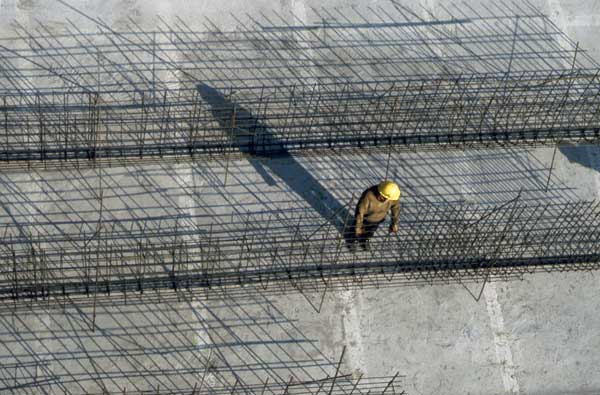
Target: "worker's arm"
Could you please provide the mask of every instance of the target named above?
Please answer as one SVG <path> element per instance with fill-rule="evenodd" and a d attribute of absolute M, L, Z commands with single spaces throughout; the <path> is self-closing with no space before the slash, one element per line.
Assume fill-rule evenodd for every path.
<path fill-rule="evenodd" d="M 355 217 L 355 231 L 358 235 L 362 232 L 363 228 L 364 217 L 368 211 L 369 207 L 369 203 L 367 198 L 363 197 L 358 203 L 356 208 Z"/>
<path fill-rule="evenodd" d="M 399 200 L 397 200 L 392 203 L 391 208 L 391 213 L 392 219 L 390 227 L 390 231 L 393 232 L 397 232 L 398 228 L 397 224 L 398 224 L 400 212 L 400 204 Z"/>

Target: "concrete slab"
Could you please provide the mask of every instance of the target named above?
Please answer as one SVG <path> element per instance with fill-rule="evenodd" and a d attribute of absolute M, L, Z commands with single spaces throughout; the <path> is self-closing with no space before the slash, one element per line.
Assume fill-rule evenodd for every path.
<path fill-rule="evenodd" d="M 155 370 L 170 369 L 172 359 L 191 358 L 194 343 L 235 342 L 248 345 L 241 351 L 218 348 L 222 358 L 232 366 L 243 366 L 251 358 L 260 358 L 268 373 L 283 353 L 293 362 L 296 354 L 285 346 L 275 349 L 253 350 L 248 344 L 285 334 L 260 311 L 274 309 L 287 318 L 332 367 L 343 346 L 347 347 L 343 370 L 373 376 L 401 374 L 403 388 L 412 393 L 515 393 L 515 382 L 524 393 L 543 393 L 553 389 L 550 378 L 573 377 L 570 385 L 556 385 L 556 391 L 595 389 L 593 351 L 577 357 L 570 348 L 580 349 L 595 340 L 593 299 L 597 286 L 593 273 L 530 275 L 524 281 L 494 284 L 495 292 L 484 292 L 478 303 L 462 285 L 422 286 L 396 289 L 336 291 L 325 298 L 319 315 L 301 295 L 262 297 L 249 309 L 234 306 L 249 300 L 232 298 L 224 308 L 223 302 L 197 301 L 190 305 L 146 304 L 140 314 L 98 305 L 96 334 L 89 331 L 91 310 L 35 314 L 27 322 L 22 313 L 3 315 L 3 337 L 6 361 L 48 361 L 53 376 L 65 381 L 65 375 L 74 375 L 86 391 L 101 389 L 99 382 L 112 388 L 156 388 L 161 380 L 135 379 L 135 375 L 157 374 Z M 237 215 L 246 211 L 301 208 L 320 204 L 320 194 L 299 190 L 295 174 L 270 173 L 276 184 L 269 185 L 249 161 L 231 161 L 227 186 L 223 187 L 224 164 L 172 164 L 167 162 L 151 165 L 84 170 L 82 178 L 72 170 L 38 172 L 40 183 L 31 182 L 30 173 L 3 173 L 5 206 L 24 209 L 24 203 L 51 218 L 92 215 L 97 208 L 93 196 L 102 172 L 106 219 L 157 215 L 194 210 L 207 214 Z M 573 200 L 582 197 L 592 197 L 595 171 L 583 165 L 596 152 L 592 149 L 568 147 L 571 161 L 558 151 L 548 194 L 544 192 L 553 148 L 472 152 L 393 153 L 390 173 L 404 185 L 407 202 L 436 198 L 454 202 L 465 200 L 498 203 L 524 189 L 524 199 L 534 202 L 549 199 Z M 313 192 L 327 191 L 339 201 L 383 177 L 386 154 L 332 156 L 321 160 L 305 157 L 292 159 L 312 178 L 301 185 Z M 151 344 L 161 346 L 160 356 L 132 368 L 132 375 L 111 373 L 111 358 L 118 358 L 118 365 L 140 363 L 132 350 L 120 348 L 111 353 L 106 366 L 94 355 L 112 345 L 114 331 L 126 331 L 147 356 Z M 161 322 L 163 313 L 171 318 L 177 310 L 186 317 L 187 329 L 182 329 L 167 318 L 164 330 L 139 324 Z M 74 347 L 83 348 L 73 362 L 61 361 L 61 349 L 71 352 Z M 183 388 L 204 370 L 195 369 L 186 380 L 168 383 L 171 387 Z M 562 360 L 576 360 L 590 368 L 584 369 L 575 364 L 549 364 L 549 355 Z M 278 162 L 272 159 L 266 169 L 290 166 L 291 157 Z M 207 313 L 220 323 L 219 327 L 205 329 Z M 247 320 L 264 322 L 258 331 L 244 326 Z M 468 284 L 470 292 L 478 296 L 481 284 Z M 125 319 L 130 321 L 125 330 L 113 327 Z M 50 336 L 40 340 L 45 326 L 52 328 Z M 322 295 L 306 295 L 316 306 Z M 78 392 L 77 387 L 65 384 L 63 391 Z M 37 185 L 42 195 L 30 194 L 32 185 Z M 18 221 L 27 221 L 29 213 L 21 211 Z M 288 373 L 274 377 L 284 378 L 296 370 L 288 366 Z M 78 315 L 76 327 L 71 323 L 73 314 Z M 513 360 L 505 359 L 508 349 Z M 84 362 L 93 356 L 95 363 Z"/>
<path fill-rule="evenodd" d="M 95 321 L 91 299 L 87 306 L 0 313 L 0 380 L 3 391 L 15 393 L 93 393 L 170 389 L 190 392 L 197 383 L 216 388 L 260 384 L 261 380 L 318 379 L 333 374 L 342 349 L 347 347 L 341 370 L 356 378 L 401 375 L 396 386 L 410 394 L 591 394 L 600 392 L 598 364 L 598 281 L 596 273 L 558 273 L 527 275 L 523 280 L 488 284 L 477 302 L 482 283 L 334 291 L 325 295 L 320 313 L 315 312 L 308 301 L 319 305 L 322 294 L 252 295 L 178 301 L 168 292 L 160 302 L 153 296 L 132 296 L 128 305 L 97 304 Z M 246 212 L 311 209 L 326 221 L 330 212 L 385 176 L 388 151 L 344 155 L 292 157 L 269 160 L 231 160 L 228 164 L 215 162 L 135 164 L 125 167 L 77 170 L 0 172 L 0 214 L 19 222 L 94 219 L 99 210 L 98 191 L 103 185 L 103 218 L 109 223 L 118 219 L 171 214 L 213 216 L 239 216 Z M 546 185 L 555 148 L 466 151 L 391 152 L 388 175 L 402 185 L 406 204 L 422 201 L 501 203 L 521 193 L 524 202 L 595 200 L 600 190 L 600 152 L 597 147 L 560 147 L 556 153 L 548 190 Z M 311 7 L 322 4 L 316 1 L 248 2 L 176 2 L 84 2 L 82 8 L 119 28 L 130 15 L 144 26 L 153 27 L 156 13 L 167 19 L 183 14 L 192 21 L 207 17 L 224 27 L 236 27 L 229 12 L 257 13 L 274 8 L 280 13 L 292 13 L 313 22 Z M 595 44 L 600 11 L 595 2 L 541 1 L 535 2 L 597 59 L 600 47 Z M 0 0 L 1 30 L 14 16 L 25 26 L 37 18 L 57 26 L 64 23 L 64 10 L 38 1 Z M 83 28 L 94 26 L 75 15 L 68 17 Z M 73 227 L 48 227 L 49 232 L 74 232 Z M 210 221 L 205 219 L 182 224 L 202 228 Z M 327 6 L 349 5 L 336 0 L 322 3 Z M 426 2 L 433 9 L 448 2 Z"/>

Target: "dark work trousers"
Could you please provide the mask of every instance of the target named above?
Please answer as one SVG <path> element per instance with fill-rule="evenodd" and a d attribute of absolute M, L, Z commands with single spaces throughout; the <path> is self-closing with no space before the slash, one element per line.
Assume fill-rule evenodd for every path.
<path fill-rule="evenodd" d="M 353 245 L 357 240 L 361 247 L 366 248 L 368 241 L 374 235 L 380 224 L 384 221 L 376 222 L 369 222 L 365 220 L 363 223 L 363 234 L 357 237 L 355 234 L 356 228 L 356 223 L 354 220 L 346 229 L 344 237 L 346 241 L 348 248 L 352 249 Z"/>

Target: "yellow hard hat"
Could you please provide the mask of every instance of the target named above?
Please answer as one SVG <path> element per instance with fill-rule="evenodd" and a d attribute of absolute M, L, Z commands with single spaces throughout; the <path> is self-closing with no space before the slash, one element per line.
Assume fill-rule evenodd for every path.
<path fill-rule="evenodd" d="M 378 193 L 387 199 L 394 200 L 399 200 L 401 194 L 399 186 L 391 180 L 386 180 L 381 182 L 378 186 Z"/>

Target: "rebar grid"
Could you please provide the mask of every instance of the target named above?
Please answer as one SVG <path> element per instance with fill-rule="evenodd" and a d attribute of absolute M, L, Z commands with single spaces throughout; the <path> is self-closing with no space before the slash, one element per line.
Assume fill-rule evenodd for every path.
<path fill-rule="evenodd" d="M 447 10 L 442 5 L 437 16 L 426 10 L 413 10 L 390 1 L 389 5 L 377 7 L 312 10 L 313 16 L 319 23 L 312 25 L 291 25 L 274 11 L 257 19 L 247 14 L 244 22 L 236 18 L 237 26 L 234 31 L 224 31 L 209 19 L 201 23 L 205 30 L 195 30 L 179 18 L 169 24 L 162 19 L 155 31 L 146 31 L 130 19 L 130 31 L 118 31 L 70 6 L 70 9 L 95 23 L 101 32 L 82 32 L 72 21 L 63 33 L 53 33 L 43 25 L 29 29 L 15 25 L 17 36 L 2 40 L 3 61 L 5 66 L 2 89 L 15 92 L 75 89 L 83 89 L 91 93 L 152 90 L 178 87 L 202 82 L 218 89 L 236 89 L 268 82 L 285 85 L 304 85 L 307 79 L 321 83 L 409 77 L 486 73 L 505 73 L 513 71 L 550 71 L 597 66 L 582 50 L 574 60 L 577 47 L 548 18 L 525 1 L 508 5 L 486 4 L 476 9 L 463 3 Z"/>
<path fill-rule="evenodd" d="M 224 297 L 201 301 L 189 295 L 179 295 L 179 300 L 161 301 L 157 304 L 132 296 L 126 304 L 94 306 L 93 311 L 81 305 L 68 304 L 50 313 L 45 307 L 0 315 L 0 349 L 13 358 L 10 364 L 3 364 L 3 374 L 0 378 L 0 389 L 16 394 L 36 392 L 87 393 L 121 394 L 125 393 L 228 394 L 243 392 L 249 394 L 271 394 L 298 393 L 316 395 L 326 393 L 359 395 L 370 392 L 381 394 L 399 394 L 403 375 L 375 376 L 349 374 L 344 348 L 329 355 L 319 350 L 317 341 L 305 335 L 300 326 L 268 298 L 254 292 L 242 298 Z M 41 337 L 48 339 L 33 353 L 25 344 Z"/>
<path fill-rule="evenodd" d="M 54 35 L 41 25 L 34 34 L 17 27 L 20 41 L 13 47 L 0 42 L 0 142 L 1 161 L 137 158 L 227 153 L 274 154 L 297 150 L 384 145 L 417 146 L 429 145 L 468 146 L 567 141 L 596 142 L 598 135 L 598 67 L 573 43 L 561 42 L 562 34 L 534 9 L 516 4 L 518 16 L 493 7 L 494 16 L 482 16 L 476 10 L 454 11 L 427 21 L 402 6 L 374 10 L 368 17 L 323 10 L 317 24 L 291 25 L 266 17 L 234 32 L 222 32 L 208 22 L 206 33 L 195 31 L 181 21 L 148 32 L 134 26 L 128 32 L 117 32 L 97 21 L 103 34 L 84 33 L 73 23 L 67 35 Z M 101 210 L 97 220 L 17 222 L 0 228 L 0 300 L 0 310 L 36 303 L 85 301 L 93 308 L 92 331 L 96 328 L 96 300 L 126 302 L 131 293 L 146 301 L 169 289 L 164 298 L 185 298 L 186 294 L 239 295 L 242 289 L 313 292 L 329 289 L 440 281 L 473 277 L 515 276 L 536 270 L 593 270 L 600 264 L 598 202 L 527 205 L 515 200 L 491 209 L 469 205 L 404 205 L 399 235 L 375 237 L 369 252 L 348 253 L 340 231 L 310 210 L 211 219 L 201 215 L 172 215 L 105 221 Z M 313 379 L 282 377 L 279 366 L 304 373 L 305 367 L 324 367 L 317 359 L 300 360 L 280 350 L 273 364 L 257 357 L 249 341 L 236 357 L 241 363 L 227 366 L 235 379 L 219 375 L 219 383 L 207 389 L 190 379 L 214 371 L 209 357 L 195 365 L 184 360 L 184 352 L 197 350 L 189 345 L 177 348 L 162 343 L 158 346 L 121 349 L 121 354 L 82 350 L 78 358 L 88 358 L 94 371 L 54 373 L 40 359 L 8 367 L 30 373 L 16 377 L 10 391 L 54 385 L 66 377 L 98 380 L 103 395 L 115 377 L 160 375 L 167 383 L 147 391 L 126 389 L 112 393 L 198 393 L 393 394 L 396 377 L 376 377 L 362 382 L 340 372 L 343 352 L 334 374 L 312 375 Z M 137 353 L 176 356 L 171 370 L 156 366 L 127 372 L 116 363 L 124 355 L 137 363 Z M 212 335 L 225 344 L 232 328 L 205 320 Z M 254 331 L 257 318 L 238 315 L 233 321 Z M 111 369 L 98 368 L 93 357 L 111 361 Z M 269 368 L 276 381 L 255 379 Z M 254 366 L 243 358 L 254 355 Z M 184 376 L 185 386 L 174 382 Z M 222 343 L 213 347 L 222 354 Z"/>
<path fill-rule="evenodd" d="M 17 25 L 18 38 L 0 47 L 4 71 L 0 78 L 1 161 L 57 160 L 204 154 L 234 151 L 264 154 L 284 153 L 291 150 L 389 145 L 483 145 L 568 141 L 597 141 L 599 128 L 598 65 L 531 5 L 513 4 L 514 14 L 495 5 L 484 11 L 456 8 L 425 20 L 414 11 L 393 3 L 387 8 L 312 11 L 320 23 L 307 25 L 289 25 L 278 15 L 238 23 L 237 31 L 224 32 L 208 20 L 203 31 L 195 31 L 180 19 L 170 25 L 163 21 L 156 31 L 145 31 L 131 20 L 131 31 L 119 32 L 84 14 L 101 29 L 101 33 L 84 33 L 73 24 L 64 34 L 52 34 L 42 25 L 30 32 Z"/>
<path fill-rule="evenodd" d="M 201 288 L 164 288 L 146 289 L 142 292 L 135 291 L 127 292 L 68 294 L 49 294 L 44 297 L 18 299 L 0 305 L 0 313 L 16 313 L 26 310 L 60 311 L 66 306 L 91 309 L 111 305 L 127 305 L 141 301 L 145 303 L 167 303 L 180 302 L 188 297 L 203 300 L 212 300 L 216 298 L 242 298 L 252 293 L 268 297 L 299 294 L 303 297 L 307 307 L 320 314 L 326 297 L 336 292 L 357 289 L 364 290 L 427 286 L 462 285 L 476 301 L 482 296 L 472 292 L 469 286 L 480 291 L 490 282 L 523 280 L 525 275 L 539 273 L 592 271 L 600 268 L 600 264 L 581 264 L 558 268 L 554 266 L 523 266 L 515 268 L 495 267 L 449 270 L 439 271 L 432 275 L 426 272 L 398 273 L 386 277 L 376 274 L 366 274 L 361 276 L 328 278 L 320 282 L 286 282 L 272 283 L 266 287 L 262 284 L 250 284 L 245 286 Z M 92 311 L 89 319 L 93 327 L 95 319 Z"/>
<path fill-rule="evenodd" d="M 240 380 L 236 381 L 233 385 L 215 385 L 209 386 L 202 381 L 198 381 L 188 388 L 170 388 L 169 384 L 158 385 L 155 389 L 139 390 L 123 388 L 123 390 L 105 390 L 94 392 L 85 391 L 87 394 L 106 395 L 132 394 L 137 395 L 175 395 L 234 394 L 237 390 L 247 394 L 259 394 L 284 395 L 288 394 L 307 395 L 329 394 L 340 395 L 362 394 L 385 395 L 402 395 L 406 393 L 400 389 L 402 385 L 398 383 L 398 375 L 391 377 L 363 377 L 353 378 L 351 374 L 337 372 L 334 376 L 311 380 L 299 380 L 291 376 L 285 381 L 280 382 L 265 380 L 263 384 L 247 384 Z M 16 376 L 13 380 L 19 384 L 3 386 L 0 389 L 17 392 L 58 386 L 60 379 L 48 371 L 48 363 L 22 363 L 24 364 L 3 365 L 3 368 L 14 370 Z M 65 392 L 70 394 L 75 392 Z"/>
<path fill-rule="evenodd" d="M 230 387 L 212 387 L 207 390 L 200 390 L 194 387 L 183 389 L 170 390 L 159 387 L 155 390 L 134 391 L 128 390 L 121 391 L 88 393 L 92 395 L 125 395 L 129 394 L 138 395 L 191 395 L 214 394 L 233 394 L 237 390 L 246 394 L 256 394 L 289 395 L 287 394 L 308 395 L 328 394 L 337 395 L 365 394 L 382 395 L 403 395 L 407 393 L 401 389 L 401 385 L 395 382 L 397 377 L 385 377 L 353 381 L 351 374 L 341 374 L 336 377 L 327 378 L 310 381 L 298 381 L 291 377 L 288 382 L 271 382 L 267 381 L 262 385 L 237 385 L 242 388 Z"/>
<path fill-rule="evenodd" d="M 348 252 L 340 231 L 328 222 L 324 223 L 312 211 L 251 215 L 219 225 L 210 223 L 203 216 L 163 217 L 94 223 L 19 223 L 18 228 L 9 224 L 3 228 L 2 247 L 3 253 L 0 291 L 1 299 L 12 300 L 82 294 L 86 295 L 168 288 L 173 289 L 203 288 L 207 290 L 252 285 L 266 289 L 285 282 L 297 289 L 305 284 L 323 283 L 336 278 L 352 279 L 353 286 L 359 286 L 364 277 L 393 278 L 398 275 L 403 281 L 428 277 L 459 275 L 460 271 L 495 268 L 494 275 L 532 271 L 529 267 L 545 267 L 554 270 L 592 270 L 600 260 L 600 230 L 599 207 L 597 202 L 525 205 L 515 200 L 493 208 L 484 208 L 471 205 L 404 205 L 398 234 L 375 237 L 368 252 Z M 61 227 L 80 230 L 78 234 L 59 231 Z"/>
<path fill-rule="evenodd" d="M 252 154 L 271 154 L 306 149 L 356 147 L 380 145 L 418 146 L 423 145 L 453 146 L 551 142 L 564 141 L 597 142 L 600 128 L 600 97 L 597 93 L 598 74 L 580 70 L 572 73 L 521 73 L 517 75 L 476 75 L 439 79 L 340 84 L 323 87 L 262 87 L 243 90 L 243 100 L 233 101 L 212 88 L 160 92 L 161 102 L 150 103 L 146 100 L 153 92 L 141 92 L 133 102 L 113 103 L 104 101 L 100 95 L 83 93 L 56 93 L 41 95 L 4 97 L 4 142 L 0 157 L 2 161 L 92 159 L 205 154 L 240 152 Z M 31 109 L 24 104 L 31 100 L 39 104 Z"/>

